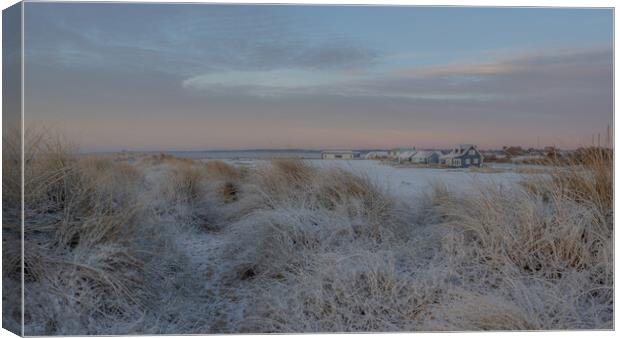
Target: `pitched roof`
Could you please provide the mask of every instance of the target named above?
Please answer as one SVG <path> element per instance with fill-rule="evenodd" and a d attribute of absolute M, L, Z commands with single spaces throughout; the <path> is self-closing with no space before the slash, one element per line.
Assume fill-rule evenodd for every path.
<path fill-rule="evenodd" d="M 415 155 L 416 153 L 416 151 L 406 151 L 399 153 L 398 156 L 399 159 L 408 159 Z"/>
<path fill-rule="evenodd" d="M 479 152 L 482 157 L 482 155 L 477 149 L 475 145 L 471 144 L 460 144 L 454 149 L 453 149 L 448 153 L 441 156 L 442 159 L 452 158 L 461 156 L 465 155 L 465 151 L 471 148 Z"/>
<path fill-rule="evenodd" d="M 438 152 L 430 150 L 421 150 L 412 156 L 412 158 L 427 158 Z M 440 155 L 442 154 L 440 153 L 439 153 Z"/>

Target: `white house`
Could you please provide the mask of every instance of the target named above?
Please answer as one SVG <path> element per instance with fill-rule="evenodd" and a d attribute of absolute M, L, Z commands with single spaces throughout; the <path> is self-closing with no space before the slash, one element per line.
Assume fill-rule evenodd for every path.
<path fill-rule="evenodd" d="M 400 154 L 407 153 L 415 152 L 416 151 L 415 147 L 410 147 L 412 148 L 395 148 L 391 149 L 389 153 L 389 157 L 392 159 L 399 159 L 400 155 Z"/>
<path fill-rule="evenodd" d="M 428 164 L 438 164 L 442 155 L 440 152 L 431 150 L 421 150 L 417 152 L 410 158 L 411 163 Z"/>
<path fill-rule="evenodd" d="M 411 160 L 411 158 L 418 152 L 414 150 L 409 150 L 411 151 L 405 151 L 399 152 L 396 159 L 398 160 L 398 163 L 406 162 Z"/>
<path fill-rule="evenodd" d="M 389 153 L 386 151 L 371 151 L 364 155 L 364 159 L 384 159 L 389 157 Z"/>

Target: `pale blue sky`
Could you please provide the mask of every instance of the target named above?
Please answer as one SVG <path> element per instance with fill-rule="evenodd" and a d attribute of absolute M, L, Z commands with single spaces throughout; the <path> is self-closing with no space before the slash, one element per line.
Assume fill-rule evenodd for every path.
<path fill-rule="evenodd" d="M 197 150 L 202 149 L 388 147 L 406 145 L 425 147 L 449 147 L 455 143 L 476 143 L 483 147 L 500 147 L 508 144 L 535 145 L 539 136 L 542 143 L 573 147 L 590 142 L 592 133 L 603 132 L 613 115 L 612 38 L 613 11 L 609 9 L 498 8 L 338 6 L 271 6 L 180 4 L 83 4 L 27 3 L 25 9 L 26 69 L 26 122 L 61 128 L 86 150 L 151 149 Z"/>

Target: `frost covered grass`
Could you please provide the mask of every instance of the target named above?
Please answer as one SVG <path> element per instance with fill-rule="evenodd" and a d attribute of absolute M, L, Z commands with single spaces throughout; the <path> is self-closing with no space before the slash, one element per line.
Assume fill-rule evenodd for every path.
<path fill-rule="evenodd" d="M 27 130 L 25 176 L 25 209 L 24 246 L 25 334 L 105 334 L 191 331 L 195 323 L 187 320 L 191 315 L 180 320 L 170 316 L 172 302 L 161 302 L 164 298 L 191 299 L 187 293 L 190 286 L 183 276 L 190 273 L 181 256 L 168 236 L 174 233 L 154 222 L 139 197 L 143 176 L 135 167 L 106 158 L 80 157 L 65 143 L 46 130 Z M 4 197 L 3 240 L 19 244 L 20 230 L 18 215 L 19 197 L 10 190 Z M 21 281 L 21 262 L 19 245 L 3 245 L 3 282 L 16 288 Z M 5 308 L 10 315 L 2 318 L 8 326 L 19 327 L 19 310 Z M 19 292 L 5 294 L 8 303 L 18 307 Z M 3 149 L 11 153 L 17 151 L 9 147 L 19 143 L 3 142 Z M 2 165 L 6 168 L 17 164 L 8 156 Z M 14 177 L 7 181 L 5 176 L 2 182 L 12 184 Z M 10 173 L 20 172 L 16 168 L 11 168 Z M 191 292 L 200 291 L 199 287 L 193 287 Z"/>
<path fill-rule="evenodd" d="M 441 184 L 415 202 L 418 208 L 409 209 L 368 180 L 340 170 L 314 168 L 302 162 L 278 162 L 259 171 L 257 192 L 263 195 L 263 205 L 240 221 L 230 225 L 232 241 L 227 264 L 234 268 L 230 276 L 233 289 L 246 297 L 245 316 L 234 328 L 243 332 L 318 332 L 448 330 L 528 330 L 613 328 L 613 219 L 610 157 L 596 156 L 580 165 L 558 166 L 548 176 L 533 176 L 523 185 L 510 188 L 482 185 L 464 195 L 452 194 Z"/>
<path fill-rule="evenodd" d="M 238 332 L 375 332 L 380 331 L 606 329 L 613 328 L 613 216 L 612 159 L 609 153 L 590 149 L 570 163 L 559 163 L 543 175 L 533 174 L 522 184 L 500 186 L 481 182 L 465 193 L 453 192 L 440 181 L 411 200 L 393 195 L 375 179 L 337 167 L 323 167 L 299 160 L 278 160 L 245 170 L 218 160 L 202 162 L 164 155 L 146 156 L 132 164 L 117 158 L 80 157 L 55 138 L 40 135 L 28 154 L 26 177 L 27 205 L 25 274 L 27 334 L 211 333 Z M 20 282 L 20 253 L 5 250 L 3 277 L 12 284 Z M 14 180 L 3 180 L 5 209 L 16 208 Z M 4 219 L 5 236 L 16 240 L 19 233 L 16 219 Z M 8 155 L 2 165 L 6 173 L 17 173 Z"/>

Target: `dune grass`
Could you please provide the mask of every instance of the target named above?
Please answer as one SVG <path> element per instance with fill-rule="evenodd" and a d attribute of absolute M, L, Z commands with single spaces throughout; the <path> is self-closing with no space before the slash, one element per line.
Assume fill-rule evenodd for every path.
<path fill-rule="evenodd" d="M 60 138 L 46 130 L 29 129 L 26 134 L 25 191 L 24 262 L 26 334 L 74 334 L 129 333 L 140 318 L 150 318 L 140 329 L 146 332 L 158 331 L 161 320 L 157 318 L 163 310 L 157 300 L 161 297 L 161 287 L 172 274 L 178 275 L 183 269 L 179 256 L 169 242 L 166 229 L 152 229 L 156 225 L 144 223 L 149 217 L 138 195 L 144 177 L 135 167 L 107 158 L 80 156 Z M 21 252 L 15 246 L 5 245 L 3 249 L 3 280 L 9 283 L 19 283 L 21 278 Z M 6 216 L 18 213 L 4 213 L 3 230 L 4 241 L 19 241 L 20 231 L 19 221 Z M 18 207 L 19 194 L 8 188 L 3 200 L 5 211 Z M 9 156 L 2 164 L 11 174 L 19 171 Z M 17 143 L 5 142 L 2 147 L 10 152 L 10 147 Z M 166 266 L 167 262 L 176 262 L 174 266 Z M 174 294 L 174 288 L 166 291 Z M 18 322 L 22 318 L 11 318 Z M 181 189 L 189 188 L 184 184 Z"/>
<path fill-rule="evenodd" d="M 29 141 L 26 168 L 27 211 L 25 268 L 28 334 L 65 334 L 275 332 L 367 332 L 437 330 L 503 330 L 608 329 L 613 327 L 613 163 L 611 153 L 593 148 L 577 155 L 571 162 L 558 162 L 543 174 L 532 174 L 524 183 L 510 188 L 480 185 L 466 194 L 452 194 L 440 183 L 416 200 L 402 202 L 372 180 L 341 169 L 316 167 L 299 160 L 279 160 L 245 171 L 219 160 L 202 162 L 163 155 L 146 157 L 132 164 L 112 158 L 82 157 L 53 137 L 39 135 Z M 15 283 L 20 276 L 20 257 L 8 247 L 3 254 L 4 278 Z M 217 250 L 199 250 L 205 257 L 192 256 L 191 247 L 179 249 L 177 240 L 194 236 L 204 239 L 191 245 L 221 245 Z M 8 180 L 3 201 L 8 209 L 18 206 L 14 181 Z M 10 237 L 19 234 L 16 220 L 3 220 Z M 11 176 L 19 173 L 9 155 L 2 169 Z"/>
<path fill-rule="evenodd" d="M 232 181 L 236 181 L 240 179 L 243 175 L 241 171 L 237 168 L 223 161 L 219 160 L 209 160 L 206 164 L 206 171 L 209 178 L 215 180 Z"/>
<path fill-rule="evenodd" d="M 441 226 L 447 228 L 447 234 L 443 239 L 442 246 L 459 283 L 461 295 L 448 302 L 442 311 L 445 319 L 438 327 L 449 329 L 461 328 L 478 329 L 560 329 L 611 328 L 613 324 L 613 209 L 612 157 L 594 153 L 579 164 L 556 165 L 549 175 L 531 177 L 521 189 L 502 190 L 487 186 L 478 193 L 462 198 L 448 198 L 435 207 L 436 213 L 446 216 Z M 498 316 L 503 316 L 503 324 Z"/>
<path fill-rule="evenodd" d="M 319 169 L 302 162 L 279 161 L 257 172 L 258 190 L 266 203 L 230 227 L 234 238 L 228 264 L 234 267 L 229 277 L 248 299 L 247 319 L 238 325 L 241 332 L 343 332 L 441 330 L 522 330 L 611 328 L 613 324 L 613 196 L 611 181 L 611 157 L 595 153 L 580 163 L 556 165 L 548 176 L 532 175 L 523 186 L 512 189 L 484 186 L 463 196 L 451 194 L 441 185 L 418 201 L 419 208 L 404 212 L 392 198 L 368 180 L 340 170 Z"/>

